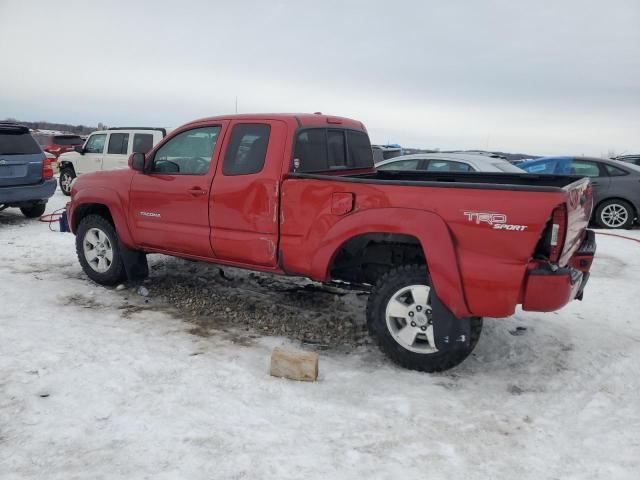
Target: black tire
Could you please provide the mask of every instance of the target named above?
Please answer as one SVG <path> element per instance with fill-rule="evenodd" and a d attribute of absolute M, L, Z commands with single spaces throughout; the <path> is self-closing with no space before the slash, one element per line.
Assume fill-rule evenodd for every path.
<path fill-rule="evenodd" d="M 425 266 L 419 265 L 407 265 L 394 268 L 380 278 L 369 297 L 367 305 L 367 322 L 370 334 L 376 338 L 381 349 L 389 358 L 399 365 L 406 368 L 430 373 L 444 371 L 455 367 L 468 357 L 475 347 L 480 337 L 482 326 L 482 318 L 477 317 L 471 318 L 471 328 L 470 343 L 467 348 L 433 353 L 417 353 L 407 349 L 395 340 L 388 328 L 386 318 L 387 305 L 395 293 L 404 287 L 411 285 L 421 285 L 432 286 Z"/>
<path fill-rule="evenodd" d="M 117 233 L 114 227 L 108 220 L 101 216 L 96 214 L 84 217 L 79 224 L 76 236 L 76 249 L 78 258 L 83 270 L 87 276 L 97 283 L 108 286 L 116 285 L 126 280 L 126 273 L 120 252 Z M 88 260 L 85 255 L 84 242 L 88 232 L 93 229 L 98 229 L 106 235 L 108 242 L 104 242 L 112 250 L 112 260 L 106 271 L 100 272 L 90 265 Z"/>
<path fill-rule="evenodd" d="M 60 172 L 59 183 L 60 189 L 64 195 L 69 196 L 71 190 L 70 183 L 76 176 L 75 172 L 73 168 L 67 166 L 62 168 Z"/>
<path fill-rule="evenodd" d="M 613 229 L 628 229 L 632 227 L 634 223 L 636 215 L 636 212 L 633 206 L 627 201 L 619 199 L 611 199 L 601 202 L 595 211 L 595 221 L 598 226 L 602 228 Z M 615 217 L 616 212 L 619 216 Z"/>
<path fill-rule="evenodd" d="M 37 218 L 43 215 L 46 209 L 46 202 L 38 203 L 28 207 L 21 207 L 20 209 L 24 216 L 28 218 Z"/>

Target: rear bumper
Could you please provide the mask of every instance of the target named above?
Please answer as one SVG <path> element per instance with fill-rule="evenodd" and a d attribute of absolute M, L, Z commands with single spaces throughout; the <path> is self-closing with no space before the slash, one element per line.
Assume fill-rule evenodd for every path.
<path fill-rule="evenodd" d="M 527 275 L 526 284 L 522 306 L 523 310 L 532 311 L 548 312 L 558 310 L 574 299 L 582 299 L 584 290 L 589 278 L 589 273 L 596 250 L 595 233 L 588 229 L 580 247 L 573 256 L 566 267 L 553 269 L 549 264 L 540 265 L 530 270 Z"/>
<path fill-rule="evenodd" d="M 0 187 L 0 204 L 9 205 L 15 205 L 15 204 L 46 200 L 52 196 L 56 190 L 57 182 L 55 178 L 51 178 L 37 184 L 31 185 Z"/>

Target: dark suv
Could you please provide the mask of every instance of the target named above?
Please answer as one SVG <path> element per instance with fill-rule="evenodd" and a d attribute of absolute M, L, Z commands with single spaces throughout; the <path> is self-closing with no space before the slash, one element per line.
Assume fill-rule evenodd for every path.
<path fill-rule="evenodd" d="M 38 217 L 44 213 L 47 201 L 54 193 L 56 188 L 56 181 L 53 177 L 53 171 L 50 161 L 45 155 L 38 144 L 31 135 L 27 127 L 14 123 L 0 122 L 0 211 L 13 206 L 19 208 L 25 216 L 31 218 Z"/>

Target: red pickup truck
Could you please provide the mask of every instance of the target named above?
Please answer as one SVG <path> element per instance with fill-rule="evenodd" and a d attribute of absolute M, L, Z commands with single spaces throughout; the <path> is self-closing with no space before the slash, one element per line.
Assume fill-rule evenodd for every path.
<path fill-rule="evenodd" d="M 88 277 L 101 284 L 111 285 L 148 276 L 146 254 L 153 252 L 278 274 L 302 276 L 321 282 L 337 282 L 371 289 L 367 307 L 367 324 L 384 352 L 397 363 L 416 370 L 441 371 L 459 364 L 471 352 L 479 338 L 483 317 L 507 317 L 521 304 L 524 310 L 551 312 L 582 296 L 595 252 L 594 233 L 586 228 L 592 211 L 592 189 L 588 179 L 569 176 L 522 174 L 375 171 L 367 131 L 360 121 L 318 114 L 226 115 L 198 120 L 178 128 L 147 154 L 132 154 L 128 169 L 87 174 L 75 181 L 67 211 L 80 262 Z"/>

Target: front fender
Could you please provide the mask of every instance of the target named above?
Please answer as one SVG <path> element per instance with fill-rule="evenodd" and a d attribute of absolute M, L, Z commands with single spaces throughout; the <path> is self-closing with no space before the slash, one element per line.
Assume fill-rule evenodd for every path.
<path fill-rule="evenodd" d="M 440 299 L 458 318 L 470 316 L 466 301 L 453 239 L 446 223 L 440 216 L 432 212 L 414 209 L 400 208 L 380 208 L 361 211 L 345 217 L 333 225 L 319 241 L 311 266 L 312 278 L 328 281 L 330 266 L 336 254 L 349 239 L 363 234 L 380 233 L 402 234 L 416 237 L 422 246 L 433 285 Z"/>
<path fill-rule="evenodd" d="M 93 187 L 89 189 L 86 188 L 73 192 L 73 198 L 70 207 L 70 217 L 69 219 L 72 232 L 75 233 L 79 222 L 78 215 L 81 211 L 83 206 L 92 205 L 103 205 L 108 208 L 112 218 L 120 240 L 124 244 L 130 248 L 134 248 L 135 246 L 127 221 L 127 212 L 126 203 L 115 190 L 103 187 Z"/>

